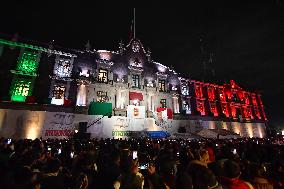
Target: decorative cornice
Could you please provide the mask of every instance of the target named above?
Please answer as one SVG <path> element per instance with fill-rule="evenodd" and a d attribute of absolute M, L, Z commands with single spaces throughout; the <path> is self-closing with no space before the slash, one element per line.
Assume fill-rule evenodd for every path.
<path fill-rule="evenodd" d="M 84 79 L 76 79 L 74 80 L 78 83 L 76 84 L 83 84 L 87 85 L 92 84 L 92 82 L 88 80 Z"/>
<path fill-rule="evenodd" d="M 145 70 L 141 67 L 138 67 L 129 65 L 129 67 L 128 65 L 129 70 L 138 72 L 142 72 Z"/>
<path fill-rule="evenodd" d="M 10 70 L 11 73 L 18 75 L 23 75 L 35 77 L 38 76 L 37 74 L 33 73 L 32 74 L 21 71 L 14 70 Z"/>
<path fill-rule="evenodd" d="M 159 77 L 166 79 L 168 76 L 168 74 L 161 72 L 156 72 L 156 75 Z"/>
<path fill-rule="evenodd" d="M 97 59 L 96 61 L 100 64 L 104 64 L 110 66 L 112 66 L 114 63 L 112 61 L 104 59 Z"/>
<path fill-rule="evenodd" d="M 49 75 L 49 78 L 52 79 L 57 80 L 68 81 L 72 81 L 74 80 L 68 77 L 61 77 L 54 75 Z"/>
<path fill-rule="evenodd" d="M 38 46 L 32 45 L 27 44 L 18 42 L 10 41 L 2 39 L 0 39 L 0 44 L 4 44 L 6 45 L 19 47 L 24 48 L 40 51 L 52 54 L 60 55 L 64 56 L 73 57 L 77 57 L 77 55 L 73 54 L 60 51 L 56 50 L 54 50 Z"/>

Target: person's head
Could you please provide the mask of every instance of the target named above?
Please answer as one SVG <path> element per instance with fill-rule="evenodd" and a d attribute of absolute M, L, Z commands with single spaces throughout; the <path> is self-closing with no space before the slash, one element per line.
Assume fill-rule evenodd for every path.
<path fill-rule="evenodd" d="M 240 166 L 236 161 L 230 160 L 226 160 L 224 163 L 223 169 L 224 173 L 224 176 L 230 178 L 238 178 L 240 176 L 241 172 Z"/>
<path fill-rule="evenodd" d="M 201 161 L 206 164 L 210 161 L 209 159 L 209 155 L 207 150 L 205 149 L 201 149 L 199 152 L 200 157 L 200 161 Z"/>
<path fill-rule="evenodd" d="M 134 174 L 138 173 L 139 171 L 139 164 L 138 159 L 135 159 L 134 161 L 133 159 L 130 165 L 130 172 Z"/>
<path fill-rule="evenodd" d="M 112 151 L 111 156 L 111 161 L 112 161 L 118 165 L 120 164 L 120 154 L 119 150 L 116 149 Z"/>
<path fill-rule="evenodd" d="M 264 177 L 265 175 L 265 170 L 264 166 L 256 164 L 252 164 L 250 167 L 250 171 L 251 171 L 253 177 Z"/>
<path fill-rule="evenodd" d="M 59 171 L 61 166 L 61 162 L 60 160 L 56 158 L 51 158 L 53 159 L 49 159 L 47 162 L 47 172 L 51 173 L 56 172 L 58 172 Z"/>
<path fill-rule="evenodd" d="M 209 169 L 203 166 L 200 166 L 196 171 L 195 175 L 194 173 L 193 182 L 194 188 L 198 189 L 202 189 L 215 188 L 218 186 L 218 183 L 216 178 L 213 172 Z"/>
<path fill-rule="evenodd" d="M 15 188 L 19 188 L 26 189 L 33 188 L 35 189 L 40 188 L 40 182 L 36 174 L 33 173 L 30 167 L 26 166 L 22 166 L 24 167 L 19 167 L 18 170 L 17 168 L 14 176 L 15 178 Z"/>
<path fill-rule="evenodd" d="M 87 189 L 88 187 L 88 179 L 87 175 L 86 175 L 82 173 L 80 173 L 75 179 L 73 188 L 83 189 Z"/>
<path fill-rule="evenodd" d="M 17 154 L 21 154 L 25 152 L 27 148 L 27 146 L 24 141 L 25 140 L 18 140 L 17 142 L 16 140 L 14 147 L 15 151 Z"/>

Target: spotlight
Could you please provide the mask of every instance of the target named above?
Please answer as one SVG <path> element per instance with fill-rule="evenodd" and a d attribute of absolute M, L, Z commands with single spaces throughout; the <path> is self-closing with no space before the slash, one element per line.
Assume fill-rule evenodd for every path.
<path fill-rule="evenodd" d="M 78 133 L 78 131 L 79 130 L 75 129 L 75 133 Z"/>

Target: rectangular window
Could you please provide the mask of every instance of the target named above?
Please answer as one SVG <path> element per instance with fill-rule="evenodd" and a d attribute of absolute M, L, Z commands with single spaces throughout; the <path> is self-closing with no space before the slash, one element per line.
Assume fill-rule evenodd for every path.
<path fill-rule="evenodd" d="M 160 104 L 161 102 L 161 107 L 163 108 L 167 108 L 166 101 L 166 99 L 161 99 Z"/>
<path fill-rule="evenodd" d="M 79 76 L 89 77 L 90 75 L 90 71 L 86 68 L 81 68 L 80 71 Z"/>
<path fill-rule="evenodd" d="M 25 74 L 30 75 L 34 75 L 36 74 L 39 63 L 39 54 L 34 53 L 25 51 L 27 52 L 23 52 L 20 59 L 19 60 L 17 66 L 17 71 L 20 71 Z"/>
<path fill-rule="evenodd" d="M 108 71 L 103 69 L 100 69 L 99 72 L 98 77 L 98 81 L 104 83 L 108 83 Z"/>
<path fill-rule="evenodd" d="M 161 92 L 165 92 L 166 90 L 165 84 L 165 80 L 159 80 L 159 91 Z"/>
<path fill-rule="evenodd" d="M 145 79 L 144 83 L 148 83 L 145 85 L 148 87 L 154 87 L 154 84 L 152 80 L 147 80 Z"/>
<path fill-rule="evenodd" d="M 97 102 L 104 102 L 108 101 L 107 92 L 101 91 L 97 91 Z"/>
<path fill-rule="evenodd" d="M 140 88 L 139 81 L 139 75 L 132 75 L 132 88 Z"/>
<path fill-rule="evenodd" d="M 57 62 L 57 66 L 55 67 L 56 69 L 54 71 L 55 74 L 60 77 L 71 77 L 71 64 L 70 60 L 66 59 L 58 59 Z"/>
<path fill-rule="evenodd" d="M 64 99 L 65 93 L 65 86 L 59 86 L 55 85 L 54 87 L 53 94 L 53 98 L 58 99 Z"/>
<path fill-rule="evenodd" d="M 182 84 L 181 88 L 181 92 L 183 96 L 184 94 L 185 96 L 189 95 L 189 93 L 188 86 L 186 84 Z"/>
<path fill-rule="evenodd" d="M 186 114 L 191 114 L 191 110 L 189 102 L 185 101 L 183 101 L 183 111 L 184 109 Z"/>
<path fill-rule="evenodd" d="M 11 90 L 11 100 L 14 101 L 24 102 L 27 96 L 29 96 L 31 93 L 31 81 L 27 81 L 29 80 L 15 78 L 12 83 Z"/>

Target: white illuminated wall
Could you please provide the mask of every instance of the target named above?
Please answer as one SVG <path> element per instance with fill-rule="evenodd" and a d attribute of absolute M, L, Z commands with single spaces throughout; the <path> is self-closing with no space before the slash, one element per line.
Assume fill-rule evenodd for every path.
<path fill-rule="evenodd" d="M 76 114 L 60 112 L 33 111 L 25 110 L 18 110 L 0 109 L 0 136 L 8 138 L 26 138 L 33 139 L 41 137 L 46 138 L 47 131 L 64 131 L 68 130 L 72 132 L 75 123 L 78 124 L 79 122 L 86 121 L 90 124 L 97 120 L 97 117 L 92 115 Z M 161 127 L 153 129 L 154 123 L 147 123 L 155 120 L 152 118 L 145 118 L 145 107 L 137 106 L 130 106 L 128 110 L 129 117 L 116 116 L 112 116 L 112 118 L 105 117 L 103 120 L 105 127 L 100 128 L 96 126 L 89 128 L 96 137 L 112 137 L 112 131 L 117 130 L 123 130 L 128 131 L 135 130 L 137 131 L 146 129 L 154 130 L 161 129 Z M 172 134 L 176 133 L 178 128 L 182 126 L 186 127 L 186 130 L 190 132 L 197 132 L 204 128 L 216 128 L 216 124 L 220 124 L 220 129 L 225 122 L 194 120 L 172 120 L 166 122 L 171 126 L 166 129 Z M 265 123 L 250 123 L 226 122 L 227 128 L 232 131 L 232 130 L 236 133 L 240 133 L 242 137 L 265 137 Z M 56 132 L 50 132 L 53 133 L 52 138 L 67 138 L 70 136 L 56 135 Z M 134 108 L 138 108 L 138 115 L 134 115 L 135 111 Z M 246 131 L 244 131 L 244 127 L 248 127 Z"/>
<path fill-rule="evenodd" d="M 12 139 L 25 138 L 31 139 L 40 138 L 41 136 L 42 128 L 44 123 L 45 117 L 46 112 L 42 111 L 36 111 L 20 110 L 0 109 L 0 119 L 3 118 L 5 119 L 0 120 L 0 135 L 7 138 L 14 138 Z"/>

